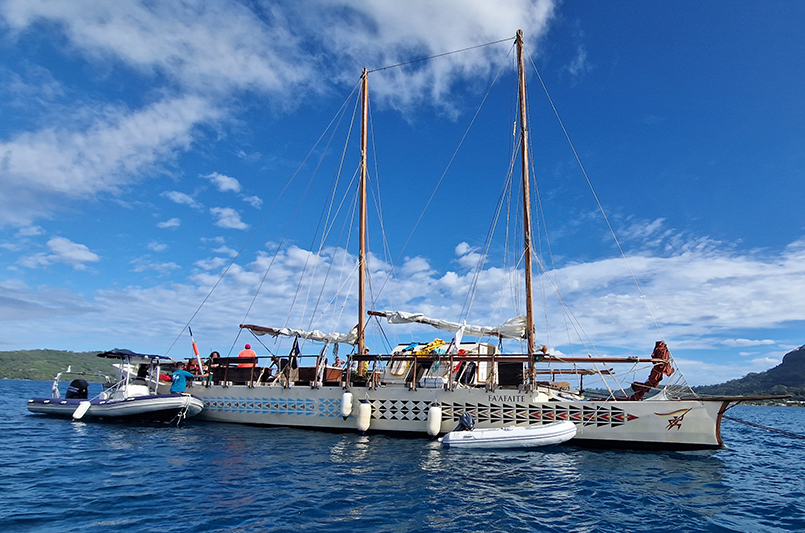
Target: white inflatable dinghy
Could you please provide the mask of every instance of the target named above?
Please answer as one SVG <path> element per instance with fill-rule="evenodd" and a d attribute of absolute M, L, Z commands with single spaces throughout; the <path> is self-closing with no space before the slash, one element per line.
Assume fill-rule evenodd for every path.
<path fill-rule="evenodd" d="M 575 437 L 577 429 L 571 421 L 559 421 L 547 424 L 521 427 L 513 426 L 499 428 L 458 430 L 449 433 L 440 440 L 445 448 L 480 448 L 496 449 L 540 447 L 563 443 Z"/>

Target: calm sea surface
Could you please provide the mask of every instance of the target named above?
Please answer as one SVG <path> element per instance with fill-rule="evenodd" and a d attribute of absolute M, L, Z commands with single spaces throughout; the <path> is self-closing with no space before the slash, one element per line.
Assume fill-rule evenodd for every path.
<path fill-rule="evenodd" d="M 25 404 L 28 397 L 49 395 L 49 383 L 0 380 L 0 400 L 4 408 L 0 417 L 0 532 L 154 531 L 203 532 L 313 531 L 386 532 L 432 531 L 447 532 L 752 532 L 805 531 L 805 441 L 725 420 L 721 429 L 729 449 L 703 452 L 654 452 L 594 451 L 565 446 L 526 452 L 477 453 L 446 451 L 428 440 L 191 422 L 181 428 L 74 422 L 28 414 Z M 729 412 L 733 417 L 805 435 L 805 409 L 740 406 Z"/>

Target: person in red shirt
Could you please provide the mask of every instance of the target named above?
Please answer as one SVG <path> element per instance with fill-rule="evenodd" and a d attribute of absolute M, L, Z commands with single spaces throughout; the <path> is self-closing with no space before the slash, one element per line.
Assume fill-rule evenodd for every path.
<path fill-rule="evenodd" d="M 251 348 L 251 344 L 246 344 L 244 350 L 239 352 L 238 357 L 251 358 L 256 358 L 256 353 Z M 254 362 L 249 362 L 247 363 L 239 363 L 238 366 L 240 368 L 252 368 L 256 366 Z"/>

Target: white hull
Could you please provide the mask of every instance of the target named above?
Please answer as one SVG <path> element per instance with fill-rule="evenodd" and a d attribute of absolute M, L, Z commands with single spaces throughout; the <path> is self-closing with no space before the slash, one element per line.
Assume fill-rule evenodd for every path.
<path fill-rule="evenodd" d="M 460 414 L 469 413 L 476 420 L 476 429 L 540 425 L 562 420 L 573 422 L 578 427 L 574 443 L 611 447 L 670 449 L 694 449 L 723 447 L 719 428 L 722 414 L 729 404 L 725 401 L 680 400 L 642 401 L 544 401 L 544 396 L 510 390 L 487 392 L 483 388 L 460 389 L 450 392 L 442 388 L 410 390 L 401 386 L 381 387 L 375 390 L 364 387 L 352 387 L 353 407 L 346 420 L 341 413 L 343 389 L 339 387 L 311 388 L 307 386 L 293 386 L 286 388 L 276 385 L 250 387 L 243 385 L 228 386 L 214 385 L 208 387 L 197 385 L 189 390 L 205 403 L 200 419 L 223 422 L 347 431 L 357 431 L 357 403 L 366 399 L 372 406 L 368 432 L 397 432 L 427 435 L 429 407 L 435 403 L 441 404 L 442 412 L 439 434 L 445 434 L 455 430 Z"/>
<path fill-rule="evenodd" d="M 441 441 L 444 448 L 477 449 L 503 449 L 526 448 L 549 446 L 563 443 L 573 438 L 577 432 L 577 428 L 571 421 L 561 421 L 537 426 L 535 425 L 522 427 L 514 426 L 491 429 L 479 429 L 449 432 Z"/>
<path fill-rule="evenodd" d="M 203 410 L 203 403 L 200 399 L 187 395 L 153 395 L 151 396 L 130 397 L 125 399 L 94 399 L 36 398 L 28 401 L 27 407 L 30 412 L 41 414 L 70 418 L 82 402 L 89 401 L 91 405 L 81 419 L 144 420 L 169 421 L 184 410 L 186 418 L 197 416 Z"/>

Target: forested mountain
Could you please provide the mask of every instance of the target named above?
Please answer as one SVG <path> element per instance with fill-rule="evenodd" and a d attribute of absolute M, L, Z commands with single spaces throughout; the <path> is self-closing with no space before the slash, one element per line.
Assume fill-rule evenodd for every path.
<path fill-rule="evenodd" d="M 715 385 L 694 387 L 696 393 L 711 395 L 764 395 L 791 394 L 794 400 L 805 400 L 805 345 L 785 355 L 781 364 L 767 371 L 759 373 L 751 373 L 740 379 L 732 380 L 722 384 Z"/>
<path fill-rule="evenodd" d="M 42 349 L 36 350 L 8 351 L 0 351 L 0 378 L 9 379 L 52 380 L 58 372 L 65 371 L 69 365 L 73 371 L 88 372 L 98 372 L 108 375 L 114 375 L 114 370 L 112 366 L 113 360 L 96 357 L 100 351 L 90 352 L 78 352 Z"/>

